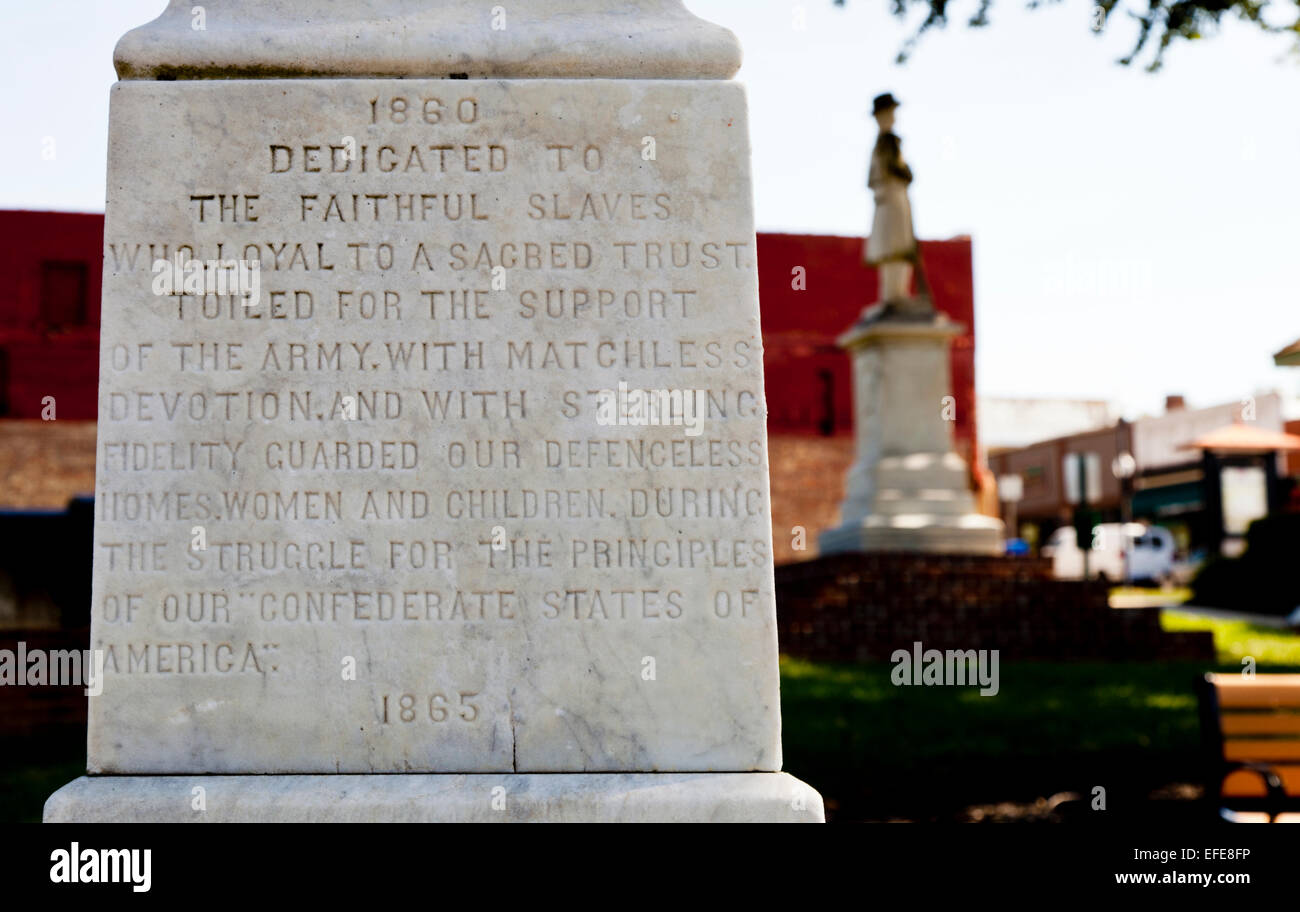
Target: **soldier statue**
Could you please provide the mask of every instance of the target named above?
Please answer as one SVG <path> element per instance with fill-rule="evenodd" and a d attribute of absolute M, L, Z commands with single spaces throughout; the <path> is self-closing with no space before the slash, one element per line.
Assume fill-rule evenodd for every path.
<path fill-rule="evenodd" d="M 879 134 L 871 156 L 867 185 L 873 191 L 874 213 L 870 235 L 864 247 L 864 262 L 879 269 L 879 300 L 888 309 L 916 309 L 918 304 L 927 309 L 930 305 L 923 275 L 918 269 L 918 282 L 921 300 L 909 301 L 909 290 L 914 267 L 919 267 L 918 245 L 914 235 L 908 188 L 914 177 L 901 152 L 901 140 L 893 131 L 895 112 L 900 103 L 888 92 L 874 98 L 872 113 L 879 127 Z"/>

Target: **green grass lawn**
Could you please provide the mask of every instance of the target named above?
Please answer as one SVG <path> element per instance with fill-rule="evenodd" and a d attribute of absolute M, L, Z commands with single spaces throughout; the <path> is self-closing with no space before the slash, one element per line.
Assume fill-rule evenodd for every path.
<path fill-rule="evenodd" d="M 1118 796 L 1165 782 L 1194 780 L 1198 726 L 1193 680 L 1208 669 L 1201 663 L 1001 663 L 999 694 L 982 698 L 975 688 L 894 686 L 890 681 L 891 664 L 845 665 L 815 664 L 787 658 L 781 664 L 785 768 L 823 791 L 840 819 L 942 817 L 972 803 L 1025 800 L 1101 785 Z"/>
<path fill-rule="evenodd" d="M 1159 598 L 1171 604 L 1185 602 L 1192 597 L 1192 589 L 1184 587 L 1173 587 L 1169 588 L 1157 587 L 1141 587 L 1124 585 L 1112 587 L 1108 593 L 1112 597 L 1146 596 Z"/>
<path fill-rule="evenodd" d="M 1138 806 L 1152 789 L 1172 782 L 1200 782 L 1199 725 L 1193 682 L 1207 671 L 1240 671 L 1243 655 L 1256 657 L 1258 673 L 1296 671 L 1300 663 L 1300 637 L 1290 633 L 1165 611 L 1167 630 L 1213 630 L 1219 657 L 1217 665 L 1195 662 L 1002 662 L 998 695 L 981 698 L 976 688 L 894 686 L 890 680 L 891 664 L 833 665 L 783 658 L 781 663 L 785 769 L 821 789 L 838 819 L 945 818 L 966 805 L 986 802 L 1031 800 L 1067 790 L 1089 794 L 1095 785 L 1107 787 L 1109 807 Z"/>
<path fill-rule="evenodd" d="M 1165 610 L 1163 624 L 1167 630 L 1212 630 L 1219 657 L 1215 666 L 1197 662 L 1069 663 L 1043 662 L 1001 663 L 999 694 L 981 698 L 976 688 L 894 686 L 890 681 L 891 664 L 836 665 L 781 659 L 784 768 L 821 790 L 834 819 L 949 819 L 967 805 L 1004 801 L 1028 801 L 1066 791 L 1089 793 L 1096 784 L 1107 788 L 1109 808 L 1139 807 L 1152 789 L 1173 782 L 1200 782 L 1199 731 L 1193 681 L 1208 670 L 1239 672 L 1243 656 L 1255 657 L 1259 673 L 1300 669 L 1300 635 Z M 78 732 L 62 748 L 47 747 L 40 763 L 30 756 L 32 745 L 10 745 L 0 763 L 0 821 L 38 820 L 46 796 L 81 773 L 84 766 L 84 733 Z"/>
<path fill-rule="evenodd" d="M 1162 627 L 1169 631 L 1197 631 L 1208 630 L 1214 633 L 1219 662 L 1240 671 L 1243 658 L 1252 657 L 1258 664 L 1300 666 L 1300 635 L 1274 628 L 1260 627 L 1241 621 L 1217 619 L 1166 609 L 1162 613 Z"/>
<path fill-rule="evenodd" d="M 79 755 L 71 753 L 67 756 L 40 763 L 17 761 L 0 765 L 0 822 L 40 822 L 45 799 L 56 790 L 76 778 L 85 774 L 84 746 Z"/>

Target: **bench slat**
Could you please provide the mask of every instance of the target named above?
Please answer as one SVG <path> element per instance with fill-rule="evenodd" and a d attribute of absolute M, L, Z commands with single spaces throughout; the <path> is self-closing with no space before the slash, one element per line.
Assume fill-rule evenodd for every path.
<path fill-rule="evenodd" d="M 1275 740 L 1249 739 L 1230 739 L 1224 742 L 1224 758 L 1229 761 L 1260 761 L 1300 763 L 1300 740 L 1279 739 Z"/>
<path fill-rule="evenodd" d="M 1224 735 L 1230 736 L 1239 735 L 1273 735 L 1300 734 L 1300 713 L 1224 713 L 1221 718 L 1221 729 Z"/>
<path fill-rule="evenodd" d="M 1270 823 L 1269 815 L 1263 812 L 1251 812 L 1233 811 L 1233 822 L 1245 824 L 1250 823 L 1259 824 Z M 1300 813 L 1284 812 L 1271 822 L 1278 823 L 1300 823 Z"/>
<path fill-rule="evenodd" d="M 1222 794 L 1224 798 L 1262 798 L 1267 795 L 1262 779 L 1254 773 L 1239 770 L 1231 773 L 1223 779 Z M 1283 781 L 1284 788 L 1289 796 L 1300 796 L 1300 765 L 1278 765 L 1273 767 Z"/>
<path fill-rule="evenodd" d="M 1270 674 L 1254 678 L 1244 678 L 1239 675 L 1211 675 L 1211 680 L 1216 689 L 1220 707 L 1229 709 L 1287 707 L 1300 709 L 1300 674 Z"/>

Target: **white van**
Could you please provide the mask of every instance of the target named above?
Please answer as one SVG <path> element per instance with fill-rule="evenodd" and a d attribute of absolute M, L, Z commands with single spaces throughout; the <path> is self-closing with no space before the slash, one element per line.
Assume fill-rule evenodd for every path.
<path fill-rule="evenodd" d="M 1160 526 L 1148 526 L 1138 523 L 1105 523 L 1093 527 L 1093 538 L 1088 554 L 1088 576 L 1115 582 L 1163 582 L 1173 577 L 1175 545 L 1173 534 Z M 1064 579 L 1081 579 L 1083 575 L 1083 552 L 1078 548 L 1074 527 L 1066 526 L 1056 530 L 1042 549 L 1043 556 L 1052 557 L 1054 576 Z"/>

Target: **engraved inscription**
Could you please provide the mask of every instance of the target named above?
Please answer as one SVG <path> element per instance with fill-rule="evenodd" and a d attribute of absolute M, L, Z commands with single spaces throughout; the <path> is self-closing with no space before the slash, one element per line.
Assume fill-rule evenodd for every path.
<path fill-rule="evenodd" d="M 104 695 L 91 702 L 90 766 L 96 771 L 318 772 L 779 769 L 764 395 L 743 96 L 733 84 L 562 81 L 494 82 L 356 80 L 123 82 L 115 91 L 105 261 L 92 641 L 106 652 Z M 666 403 L 661 411 L 634 412 L 617 392 L 632 390 Z M 203 280 L 204 273 L 257 278 L 228 286 Z M 639 674 L 646 655 L 657 658 L 653 682 Z M 641 157 L 649 133 L 657 153 Z"/>

